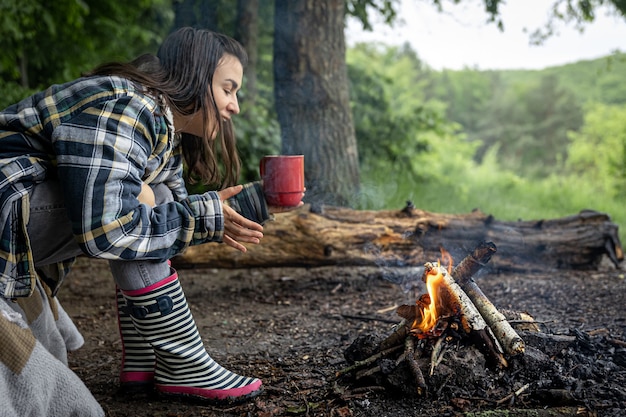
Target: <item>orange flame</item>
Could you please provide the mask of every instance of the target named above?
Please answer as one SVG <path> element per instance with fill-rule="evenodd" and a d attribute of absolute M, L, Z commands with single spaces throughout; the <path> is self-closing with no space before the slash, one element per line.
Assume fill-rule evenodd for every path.
<path fill-rule="evenodd" d="M 444 286 L 442 283 L 444 276 L 440 268 L 442 260 L 438 260 L 436 268 L 430 269 L 427 273 L 425 279 L 429 302 L 428 305 L 423 305 L 421 317 L 421 321 L 419 321 L 420 314 L 417 314 L 412 329 L 419 329 L 423 334 L 432 331 L 435 327 L 440 317 L 449 310 L 444 305 L 444 298 L 443 294 Z M 451 273 L 453 263 L 451 255 L 441 247 L 442 258 L 447 264 L 447 271 Z M 421 304 L 418 300 L 417 304 Z"/>
<path fill-rule="evenodd" d="M 426 277 L 426 285 L 430 301 L 430 303 L 423 307 L 421 321 L 417 323 L 417 317 L 413 325 L 413 328 L 419 328 L 424 334 L 434 328 L 440 315 L 440 311 L 442 310 L 441 301 L 441 295 L 439 290 L 442 286 L 440 284 L 443 278 L 443 274 L 437 268 L 429 271 Z"/>

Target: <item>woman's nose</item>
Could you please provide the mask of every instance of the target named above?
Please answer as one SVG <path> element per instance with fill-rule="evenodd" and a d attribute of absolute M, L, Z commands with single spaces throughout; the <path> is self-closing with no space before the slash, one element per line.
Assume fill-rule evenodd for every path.
<path fill-rule="evenodd" d="M 230 102 L 228 106 L 228 110 L 233 114 L 239 114 L 240 112 L 240 108 L 238 102 L 238 100 L 235 96 L 235 99 Z"/>

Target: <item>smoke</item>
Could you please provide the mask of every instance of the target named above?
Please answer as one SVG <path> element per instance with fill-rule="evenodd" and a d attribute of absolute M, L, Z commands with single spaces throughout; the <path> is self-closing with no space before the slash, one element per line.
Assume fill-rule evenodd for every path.
<path fill-rule="evenodd" d="M 380 179 L 377 181 L 368 181 L 362 180 L 360 191 L 357 197 L 359 206 L 370 210 L 393 209 L 400 209 L 403 207 L 389 207 L 389 202 L 396 200 L 408 200 L 412 199 L 412 195 L 407 195 L 406 198 L 397 198 L 397 194 L 399 193 L 398 182 L 391 179 L 387 181 Z"/>
<path fill-rule="evenodd" d="M 424 272 L 424 266 L 398 267 L 392 267 L 380 266 L 381 279 L 382 278 L 398 286 L 402 293 L 406 294 L 410 292 L 414 292 L 424 287 L 424 282 L 421 280 Z"/>

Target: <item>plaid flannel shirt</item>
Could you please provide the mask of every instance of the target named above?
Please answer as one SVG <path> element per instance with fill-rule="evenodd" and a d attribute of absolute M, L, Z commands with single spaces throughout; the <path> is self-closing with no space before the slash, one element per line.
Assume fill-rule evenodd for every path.
<path fill-rule="evenodd" d="M 7 298 L 30 295 L 37 277 L 26 229 L 29 210 L 29 191 L 34 185 L 53 177 L 59 178 L 74 236 L 84 253 L 93 257 L 124 260 L 166 260 L 184 251 L 188 246 L 208 242 L 222 242 L 224 230 L 222 205 L 216 192 L 212 191 L 199 195 L 188 195 L 184 185 L 181 147 L 174 133 L 169 110 L 129 81 L 118 77 L 89 77 L 50 87 L 0 112 L 0 294 Z M 269 217 L 261 186 L 258 182 L 244 185 L 244 191 L 229 200 L 229 204 L 246 217 L 262 224 Z M 172 191 L 176 201 L 152 208 L 137 201 L 143 182 L 150 184 L 165 183 Z M 59 266 L 56 288 L 69 269 L 71 259 Z"/>

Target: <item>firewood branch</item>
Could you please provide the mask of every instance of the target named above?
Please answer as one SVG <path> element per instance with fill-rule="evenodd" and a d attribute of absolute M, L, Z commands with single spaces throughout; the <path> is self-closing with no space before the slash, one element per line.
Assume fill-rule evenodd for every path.
<path fill-rule="evenodd" d="M 525 349 L 525 345 L 522 339 L 512 327 L 505 317 L 493 304 L 482 291 L 473 279 L 473 275 L 485 265 L 496 251 L 496 246 L 491 242 L 483 242 L 475 248 L 473 252 L 462 260 L 452 272 L 452 276 L 474 304 L 487 324 L 494 333 L 496 338 L 503 348 L 506 354 L 511 355 L 523 353 Z"/>

